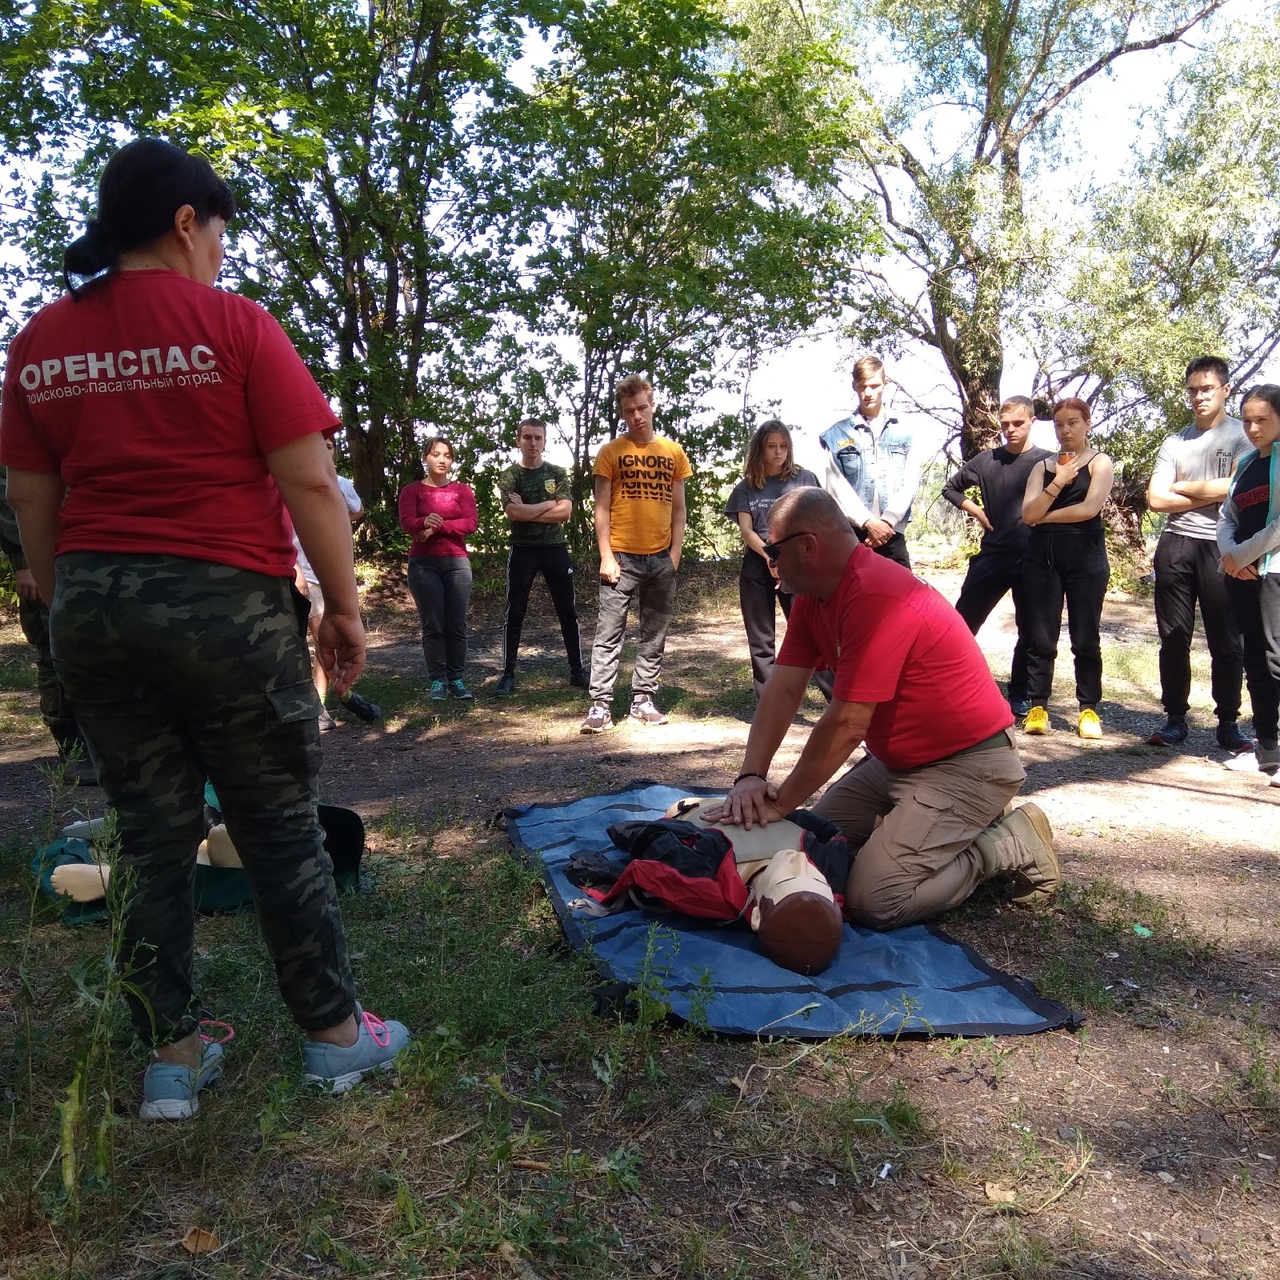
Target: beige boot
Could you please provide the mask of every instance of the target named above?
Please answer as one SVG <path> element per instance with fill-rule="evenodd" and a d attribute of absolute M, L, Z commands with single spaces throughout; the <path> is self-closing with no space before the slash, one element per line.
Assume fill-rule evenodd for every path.
<path fill-rule="evenodd" d="M 1052 829 L 1046 816 L 1036 804 L 1027 803 L 1000 817 L 977 836 L 972 844 L 983 856 L 985 878 L 1003 874 L 1014 874 L 1025 889 L 1012 899 L 1016 904 L 1025 905 L 1048 901 L 1061 885 L 1061 875 L 1058 860 L 1053 844 Z"/>

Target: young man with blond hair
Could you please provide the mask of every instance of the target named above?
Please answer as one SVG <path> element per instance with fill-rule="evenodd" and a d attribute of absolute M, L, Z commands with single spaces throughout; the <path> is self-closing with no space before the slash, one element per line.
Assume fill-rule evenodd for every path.
<path fill-rule="evenodd" d="M 855 411 L 829 428 L 819 439 L 831 462 L 826 476 L 808 453 L 799 461 L 814 470 L 857 531 L 860 539 L 879 555 L 911 568 L 904 534 L 920 482 L 920 467 L 911 417 L 884 403 L 888 377 L 882 360 L 870 354 L 859 359 L 854 365 L 853 388 L 859 400 Z M 845 482 L 832 484 L 832 473 Z"/>
<path fill-rule="evenodd" d="M 632 680 L 631 720 L 642 725 L 662 725 L 668 721 L 655 702 L 673 603 L 686 521 L 685 483 L 693 471 L 680 445 L 655 433 L 652 385 L 640 376 L 624 377 L 615 390 L 619 412 L 627 431 L 600 449 L 594 464 L 594 523 L 600 558 L 599 610 L 590 671 L 591 705 L 580 732 L 593 735 L 612 727 L 611 705 L 628 615 L 633 600 L 637 605 L 640 634 Z"/>

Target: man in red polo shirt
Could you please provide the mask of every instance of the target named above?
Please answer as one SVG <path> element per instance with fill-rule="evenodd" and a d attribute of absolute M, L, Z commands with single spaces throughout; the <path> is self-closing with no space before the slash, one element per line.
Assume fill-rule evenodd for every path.
<path fill-rule="evenodd" d="M 834 499 L 813 488 L 788 493 L 772 508 L 767 553 L 796 599 L 787 633 L 753 720 L 741 771 L 718 816 L 724 824 L 766 824 L 805 804 L 865 741 L 868 754 L 827 790 L 813 810 L 837 823 L 858 851 L 846 886 L 845 913 L 854 924 L 888 929 L 935 916 L 963 902 L 982 879 L 1011 872 L 1022 880 L 1019 903 L 1050 898 L 1061 881 L 1048 820 L 1032 803 L 1000 816 L 1026 778 L 1010 733 L 1013 717 L 965 623 L 941 596 L 906 570 L 861 546 Z M 775 785 L 768 780 L 769 767 L 794 718 L 815 667 L 834 671 L 834 696 L 789 775 Z"/>

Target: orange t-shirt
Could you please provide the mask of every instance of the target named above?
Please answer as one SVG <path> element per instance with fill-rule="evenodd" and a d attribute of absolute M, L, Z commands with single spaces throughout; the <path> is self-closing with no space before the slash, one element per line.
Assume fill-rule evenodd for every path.
<path fill-rule="evenodd" d="M 672 496 L 675 483 L 687 480 L 693 472 L 681 446 L 659 435 L 645 445 L 637 445 L 626 434 L 607 443 L 597 455 L 593 470 L 594 476 L 608 479 L 611 483 L 610 542 L 612 551 L 640 555 L 656 554 L 670 548 L 672 535 Z"/>

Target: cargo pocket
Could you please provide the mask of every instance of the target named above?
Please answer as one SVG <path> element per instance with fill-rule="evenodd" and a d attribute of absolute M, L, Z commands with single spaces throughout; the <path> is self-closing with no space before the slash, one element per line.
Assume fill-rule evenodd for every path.
<path fill-rule="evenodd" d="M 265 691 L 269 703 L 259 762 L 259 779 L 264 786 L 280 788 L 282 795 L 318 774 L 320 762 L 319 700 L 311 680 L 280 684 Z"/>
<path fill-rule="evenodd" d="M 281 724 L 288 724 L 318 718 L 319 710 L 319 699 L 312 681 L 302 681 L 267 689 L 267 696 L 276 713 L 276 717 Z"/>
<path fill-rule="evenodd" d="M 958 812 L 955 798 L 942 789 L 923 785 L 917 787 L 904 803 L 896 807 L 886 820 L 887 853 L 903 868 L 910 868 L 922 878 L 943 866 L 971 841 L 974 827 L 967 817 Z"/>

